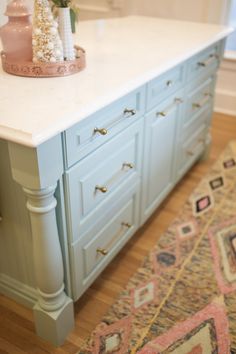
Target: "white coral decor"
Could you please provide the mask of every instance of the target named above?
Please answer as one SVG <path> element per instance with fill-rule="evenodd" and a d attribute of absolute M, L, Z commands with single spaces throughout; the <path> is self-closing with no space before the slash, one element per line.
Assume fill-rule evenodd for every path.
<path fill-rule="evenodd" d="M 33 48 L 33 62 L 58 62 L 63 61 L 63 52 L 62 43 L 58 32 L 57 25 L 53 18 L 48 0 L 35 0 L 34 5 L 33 30 L 33 42 L 32 40 Z"/>

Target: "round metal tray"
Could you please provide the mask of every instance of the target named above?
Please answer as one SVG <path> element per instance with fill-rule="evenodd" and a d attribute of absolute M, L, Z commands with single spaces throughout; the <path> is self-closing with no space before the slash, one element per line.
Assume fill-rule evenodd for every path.
<path fill-rule="evenodd" d="M 76 45 L 75 48 L 76 53 L 76 57 L 74 60 L 70 60 L 61 62 L 51 63 L 47 63 L 39 62 L 41 63 L 26 62 L 22 62 L 18 63 L 9 61 L 8 62 L 6 54 L 2 51 L 1 53 L 2 65 L 4 71 L 10 74 L 19 76 L 40 78 L 47 77 L 61 77 L 71 75 L 77 73 L 85 68 L 86 64 L 86 54 L 85 50 L 81 47 Z"/>

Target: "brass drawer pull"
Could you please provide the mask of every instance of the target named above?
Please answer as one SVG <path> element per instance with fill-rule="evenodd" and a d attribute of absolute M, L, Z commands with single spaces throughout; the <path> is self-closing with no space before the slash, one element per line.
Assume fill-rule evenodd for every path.
<path fill-rule="evenodd" d="M 218 55 L 214 54 L 211 54 L 207 60 L 199 62 L 197 64 L 202 67 L 206 67 L 212 63 L 212 61 L 213 63 L 215 59 L 218 59 Z"/>
<path fill-rule="evenodd" d="M 107 135 L 108 133 L 107 129 L 103 128 L 99 128 L 95 127 L 94 129 L 94 133 L 98 133 L 102 135 Z"/>
<path fill-rule="evenodd" d="M 99 248 L 95 251 L 98 253 L 104 256 L 108 255 L 108 251 L 107 250 L 102 248 Z"/>
<path fill-rule="evenodd" d="M 127 167 L 131 169 L 134 169 L 134 164 L 130 163 L 123 163 L 123 168 Z"/>
<path fill-rule="evenodd" d="M 172 80 L 168 80 L 166 83 L 167 88 L 168 87 L 172 87 L 173 85 L 173 81 Z"/>
<path fill-rule="evenodd" d="M 203 138 L 201 138 L 197 141 L 200 143 L 205 143 L 205 139 Z"/>
<path fill-rule="evenodd" d="M 122 226 L 124 226 L 128 228 L 131 228 L 133 226 L 131 224 L 124 222 L 122 222 Z"/>
<path fill-rule="evenodd" d="M 201 108 L 208 102 L 209 98 L 213 97 L 212 96 L 212 94 L 210 93 L 206 93 L 205 92 L 204 97 L 200 102 L 193 103 L 192 106 L 194 108 Z"/>
<path fill-rule="evenodd" d="M 190 150 L 187 150 L 187 155 L 192 156 L 194 156 L 194 152 Z"/>
<path fill-rule="evenodd" d="M 129 117 L 133 116 L 137 113 L 135 109 L 130 109 L 126 108 L 125 110 L 124 108 L 123 114 L 127 116 L 128 117 Z"/>
<path fill-rule="evenodd" d="M 157 118 L 159 116 L 166 117 L 173 109 L 177 104 L 183 103 L 183 100 L 180 98 L 175 98 L 173 103 L 164 111 L 158 112 L 156 114 Z"/>
<path fill-rule="evenodd" d="M 3 220 L 2 215 L 0 215 L 0 222 Z"/>
<path fill-rule="evenodd" d="M 109 188 L 112 188 L 113 184 L 117 182 L 116 181 L 123 177 L 124 174 L 132 173 L 129 171 L 135 168 L 133 167 L 135 167 L 133 163 L 124 162 L 120 168 L 115 172 L 111 178 L 105 182 L 106 186 L 98 185 L 95 186 L 95 192 L 99 191 L 100 192 L 105 194 L 106 193 L 107 193 Z"/>
<path fill-rule="evenodd" d="M 97 190 L 103 193 L 107 193 L 108 191 L 108 189 L 104 186 L 98 186 L 98 184 L 95 188 L 95 191 L 97 191 Z"/>

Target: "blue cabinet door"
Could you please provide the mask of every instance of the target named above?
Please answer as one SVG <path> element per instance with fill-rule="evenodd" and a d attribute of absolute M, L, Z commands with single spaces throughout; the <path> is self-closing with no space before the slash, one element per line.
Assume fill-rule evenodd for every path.
<path fill-rule="evenodd" d="M 156 208 L 168 193 L 174 184 L 175 166 L 175 145 L 177 126 L 177 121 L 181 105 L 182 107 L 182 90 L 164 102 L 147 115 L 145 119 L 145 141 L 143 169 L 142 199 L 141 208 L 141 223 L 143 224 Z"/>

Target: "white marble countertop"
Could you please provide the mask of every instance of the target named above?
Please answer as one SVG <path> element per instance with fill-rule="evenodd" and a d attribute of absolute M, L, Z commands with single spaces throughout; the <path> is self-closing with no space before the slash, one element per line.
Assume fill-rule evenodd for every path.
<path fill-rule="evenodd" d="M 69 77 L 59 78 L 24 78 L 10 75 L 0 70 L 0 138 L 33 147 L 38 145 L 80 121 L 101 108 L 160 74 L 208 46 L 228 35 L 232 30 L 232 28 L 215 25 L 175 21 L 154 18 L 134 16 L 116 19 L 80 22 L 75 42 L 85 48 L 87 52 L 87 67 L 84 71 Z"/>

